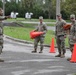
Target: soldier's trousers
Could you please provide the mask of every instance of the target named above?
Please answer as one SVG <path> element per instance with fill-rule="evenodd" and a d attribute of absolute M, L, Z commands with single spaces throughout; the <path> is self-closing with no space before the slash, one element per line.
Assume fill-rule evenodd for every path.
<path fill-rule="evenodd" d="M 75 42 L 76 44 L 76 40 L 72 40 L 74 39 L 73 38 L 69 39 L 69 41 L 70 51 L 73 52 L 73 49 Z"/>
<path fill-rule="evenodd" d="M 2 53 L 3 45 L 3 35 L 0 35 L 0 55 Z"/>
<path fill-rule="evenodd" d="M 70 51 L 73 52 L 73 50 L 74 44 L 70 44 Z"/>
<path fill-rule="evenodd" d="M 40 37 L 36 37 L 34 41 L 34 49 L 36 52 L 38 44 L 40 41 L 40 51 L 44 50 L 43 49 L 44 38 L 46 37 L 43 36 L 38 36 Z"/>
<path fill-rule="evenodd" d="M 65 54 L 66 51 L 65 46 L 65 39 L 63 35 L 59 36 L 57 36 L 56 41 L 58 49 L 59 54 Z"/>

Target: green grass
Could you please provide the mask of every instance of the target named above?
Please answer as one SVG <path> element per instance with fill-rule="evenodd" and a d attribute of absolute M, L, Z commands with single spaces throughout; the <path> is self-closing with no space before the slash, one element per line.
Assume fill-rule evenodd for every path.
<path fill-rule="evenodd" d="M 18 18 L 16 19 L 7 19 L 7 21 L 26 21 L 37 22 L 40 20 L 38 19 L 30 19 L 32 20 L 23 18 Z M 56 22 L 56 20 L 54 19 L 44 19 L 44 22 Z"/>
<path fill-rule="evenodd" d="M 31 40 L 29 36 L 29 34 L 32 29 L 31 28 L 27 29 L 29 28 L 16 27 L 4 27 L 4 34 L 5 34 L 12 37 L 25 40 L 29 40 L 30 41 Z"/>
<path fill-rule="evenodd" d="M 4 34 L 5 34 L 12 37 L 24 40 L 31 41 L 33 42 L 33 39 L 30 39 L 30 34 L 29 36 L 30 32 L 31 31 L 35 28 L 32 26 L 33 27 L 28 26 L 23 28 L 21 27 L 4 27 Z M 45 38 L 45 42 L 43 43 L 48 44 L 50 45 L 52 38 L 56 37 L 54 35 L 54 31 L 50 30 L 48 30 Z M 66 38 L 66 43 L 65 41 L 67 47 L 68 45 L 68 38 Z M 55 44 L 56 46 L 56 41 Z"/>
<path fill-rule="evenodd" d="M 38 19 L 31 19 L 31 20 L 23 18 L 18 18 L 16 19 L 7 19 L 7 21 L 25 21 L 34 22 L 38 22 L 40 20 Z M 56 19 L 44 19 L 44 22 L 56 22 Z M 66 20 L 66 22 L 70 22 L 70 20 Z"/>
<path fill-rule="evenodd" d="M 31 31 L 34 29 L 33 27 L 29 28 L 24 27 L 26 28 L 18 27 L 4 27 L 4 34 L 5 34 L 12 37 L 24 40 L 32 41 L 34 40 L 30 39 L 30 34 L 29 36 L 30 32 Z M 50 44 L 50 42 L 48 42 L 52 40 L 50 39 L 54 36 L 52 32 L 52 31 L 48 31 L 46 35 L 48 37 L 45 38 L 45 42 L 46 44 Z M 51 32 L 51 34 L 49 33 Z"/>

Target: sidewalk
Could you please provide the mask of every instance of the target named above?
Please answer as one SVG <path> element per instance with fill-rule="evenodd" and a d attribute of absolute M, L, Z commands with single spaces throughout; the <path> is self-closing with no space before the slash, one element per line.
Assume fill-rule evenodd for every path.
<path fill-rule="evenodd" d="M 38 24 L 40 22 L 34 22 L 24 21 L 20 21 L 23 23 L 27 23 L 34 24 Z M 55 24 L 57 22 L 44 22 L 47 24 Z"/>

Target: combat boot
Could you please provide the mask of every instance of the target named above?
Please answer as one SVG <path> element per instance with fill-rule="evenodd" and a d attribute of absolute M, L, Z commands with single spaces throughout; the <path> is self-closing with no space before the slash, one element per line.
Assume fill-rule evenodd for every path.
<path fill-rule="evenodd" d="M 32 52 L 32 53 L 36 53 L 37 51 L 36 47 Z"/>
<path fill-rule="evenodd" d="M 41 51 L 38 53 L 42 53 L 42 51 Z"/>
<path fill-rule="evenodd" d="M 59 54 L 54 57 L 61 57 L 61 54 Z"/>
<path fill-rule="evenodd" d="M 63 54 L 62 53 L 60 57 L 63 58 L 66 56 Z"/>
<path fill-rule="evenodd" d="M 4 62 L 4 60 L 0 59 L 0 62 Z"/>
<path fill-rule="evenodd" d="M 65 56 L 65 49 L 63 53 L 62 52 L 60 57 L 63 58 L 65 57 Z"/>
<path fill-rule="evenodd" d="M 71 59 L 72 58 L 67 58 L 67 61 L 70 61 Z"/>
<path fill-rule="evenodd" d="M 33 50 L 35 51 L 32 51 L 32 53 L 36 53 L 38 51 Z"/>
<path fill-rule="evenodd" d="M 43 47 L 41 47 L 39 53 L 43 53 L 42 50 L 43 52 Z"/>

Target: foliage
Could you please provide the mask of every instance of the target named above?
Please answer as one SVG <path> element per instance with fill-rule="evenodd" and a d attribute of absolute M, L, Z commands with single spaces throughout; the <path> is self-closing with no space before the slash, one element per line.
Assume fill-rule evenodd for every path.
<path fill-rule="evenodd" d="M 9 2 L 7 1 L 5 5 L 5 9 L 6 15 L 10 15 L 11 11 L 15 11 L 20 13 L 19 14 L 18 16 L 20 17 L 24 17 L 26 12 L 33 12 L 34 15 L 32 16 L 33 18 L 37 18 L 42 15 L 44 18 L 48 18 L 55 19 L 56 11 L 56 1 L 58 0 L 45 0 L 45 4 L 43 4 L 43 0 L 21 0 L 21 2 L 16 3 L 15 1 L 17 0 L 11 0 L 11 2 Z M 65 0 L 65 2 L 62 2 L 62 0 L 61 1 L 60 5 L 61 3 L 61 13 L 64 19 L 69 19 L 70 14 L 75 14 L 76 16 L 76 6 L 75 8 L 76 4 L 76 0 Z M 1 0 L 0 1 L 0 7 L 2 7 L 2 3 Z"/>
<path fill-rule="evenodd" d="M 17 12 L 18 12 L 18 8 L 19 8 L 18 4 L 14 3 L 16 2 L 10 2 L 12 3 L 8 2 L 4 5 L 6 6 L 5 12 L 6 10 L 6 15 L 10 15 L 10 14 L 12 11 Z"/>
<path fill-rule="evenodd" d="M 29 36 L 31 30 L 32 31 L 35 27 L 34 26 L 29 24 L 29 25 L 26 24 L 24 28 L 22 27 L 10 27 L 12 26 L 8 27 L 6 27 L 8 26 L 4 27 L 4 34 L 8 35 L 9 36 L 23 40 L 32 41 L 33 42 L 32 38 L 31 40 L 30 38 L 30 34 Z M 45 38 L 45 44 L 49 44 L 50 45 L 52 38 L 55 37 L 54 31 L 50 30 L 48 30 Z M 67 47 L 68 45 L 68 38 L 67 37 L 65 42 Z M 55 44 L 56 46 L 56 41 Z"/>
<path fill-rule="evenodd" d="M 70 14 L 75 14 L 76 16 L 76 6 L 75 8 L 76 4 L 76 0 L 66 0 L 66 2 L 64 2 L 61 4 L 61 8 L 62 10 L 61 11 L 65 19 L 68 18 L 69 19 Z"/>
<path fill-rule="evenodd" d="M 0 0 L 0 7 L 2 7 L 2 2 Z"/>

